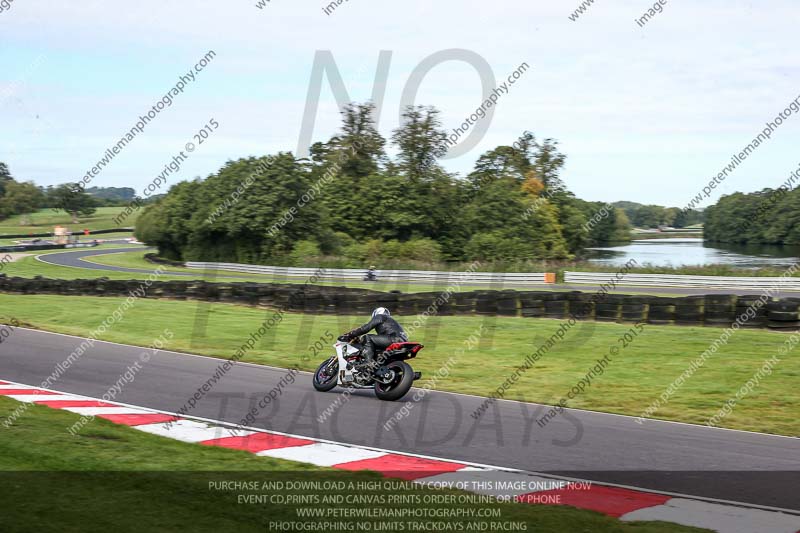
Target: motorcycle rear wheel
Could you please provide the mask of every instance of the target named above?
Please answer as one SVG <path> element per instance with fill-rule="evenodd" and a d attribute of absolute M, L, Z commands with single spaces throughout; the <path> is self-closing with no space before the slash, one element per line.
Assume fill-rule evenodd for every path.
<path fill-rule="evenodd" d="M 336 360 L 336 356 L 333 356 L 320 364 L 313 376 L 313 386 L 317 391 L 326 392 L 332 390 L 337 385 L 338 363 Z"/>
<path fill-rule="evenodd" d="M 411 366 L 403 361 L 393 361 L 386 365 L 386 368 L 395 372 L 395 376 L 389 384 L 376 381 L 374 387 L 376 396 L 381 400 L 390 401 L 395 401 L 403 397 L 410 389 L 414 380 L 414 372 Z"/>

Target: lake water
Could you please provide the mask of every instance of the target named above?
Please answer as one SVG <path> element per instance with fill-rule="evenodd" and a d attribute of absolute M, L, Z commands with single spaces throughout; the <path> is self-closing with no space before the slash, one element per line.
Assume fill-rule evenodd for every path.
<path fill-rule="evenodd" d="M 787 267 L 796 262 L 800 256 L 800 247 L 794 246 L 705 244 L 701 238 L 668 238 L 658 239 L 637 240 L 617 246 L 587 249 L 586 257 L 590 262 L 612 266 L 620 266 L 633 258 L 641 265 L 650 264 L 654 266 L 680 266 L 722 264 L 744 268 Z"/>

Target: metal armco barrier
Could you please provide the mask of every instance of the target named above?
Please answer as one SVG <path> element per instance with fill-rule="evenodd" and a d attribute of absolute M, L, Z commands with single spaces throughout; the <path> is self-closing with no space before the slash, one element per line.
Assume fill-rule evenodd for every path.
<path fill-rule="evenodd" d="M 481 272 L 418 271 L 408 270 L 376 270 L 375 274 L 378 281 L 394 281 L 427 282 L 434 281 L 451 283 L 492 284 L 500 286 L 511 285 L 539 285 L 555 283 L 555 273 L 503 273 Z M 231 263 L 196 262 L 186 262 L 185 266 L 192 269 L 209 270 L 221 270 L 284 277 L 315 278 L 319 280 L 362 280 L 366 274 L 366 269 L 326 269 L 283 267 Z"/>
<path fill-rule="evenodd" d="M 790 277 L 738 277 L 716 276 L 669 275 L 659 274 L 626 274 L 619 279 L 615 273 L 583 272 L 564 272 L 564 283 L 600 285 L 614 281 L 617 286 L 646 286 L 669 287 L 739 289 L 746 289 L 757 290 L 768 289 L 800 291 L 800 278 Z"/>

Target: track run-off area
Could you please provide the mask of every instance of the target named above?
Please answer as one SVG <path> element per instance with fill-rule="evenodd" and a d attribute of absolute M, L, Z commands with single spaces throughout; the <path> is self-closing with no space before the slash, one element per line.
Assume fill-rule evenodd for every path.
<path fill-rule="evenodd" d="M 726 502 L 737 502 L 762 508 L 800 511 L 800 439 L 789 437 L 654 420 L 637 423 L 633 417 L 570 409 L 541 428 L 535 422 L 548 407 L 537 404 L 502 400 L 493 403 L 480 419 L 470 416 L 485 400 L 481 397 L 431 390 L 420 396 L 410 392 L 403 402 L 380 402 L 371 391 L 356 391 L 343 403 L 340 392 L 319 393 L 312 389 L 310 373 L 238 362 L 208 390 L 199 391 L 221 364 L 219 359 L 163 350 L 153 354 L 124 385 L 114 400 L 128 404 L 239 424 L 248 413 L 253 413 L 251 427 L 360 446 L 384 449 L 573 478 Z M 84 339 L 67 335 L 17 328 L 15 334 L 0 345 L 0 376 L 9 381 L 39 386 Z M 95 340 L 95 346 L 58 378 L 55 388 L 65 392 L 99 398 L 138 362 L 143 348 Z M 386 422 L 400 412 L 406 400 L 412 400 L 413 406 L 398 423 L 387 428 Z"/>

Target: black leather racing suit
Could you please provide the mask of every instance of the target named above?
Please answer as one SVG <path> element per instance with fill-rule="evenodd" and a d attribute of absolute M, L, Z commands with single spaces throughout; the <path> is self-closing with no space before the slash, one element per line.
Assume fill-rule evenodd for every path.
<path fill-rule="evenodd" d="M 399 323 L 390 316 L 383 314 L 379 314 L 374 317 L 366 324 L 349 332 L 346 336 L 353 338 L 364 334 L 371 330 L 375 329 L 377 335 L 366 335 L 364 347 L 362 353 L 367 363 L 371 363 L 373 361 L 376 349 L 383 350 L 394 342 L 404 342 L 408 340 L 407 335 Z"/>

